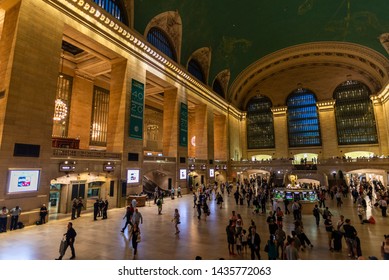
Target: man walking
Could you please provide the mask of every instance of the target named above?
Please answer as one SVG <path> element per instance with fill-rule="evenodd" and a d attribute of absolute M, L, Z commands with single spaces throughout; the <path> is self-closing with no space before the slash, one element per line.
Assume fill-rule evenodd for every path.
<path fill-rule="evenodd" d="M 74 246 L 75 238 L 77 234 L 73 227 L 73 223 L 71 222 L 69 222 L 67 228 L 68 228 L 66 233 L 64 234 L 66 241 L 65 240 L 65 245 L 63 249 L 60 253 L 60 256 L 55 260 L 62 260 L 63 256 L 64 256 L 68 246 L 70 246 L 72 255 L 70 258 L 71 259 L 75 259 L 76 255 L 75 256 L 75 251 Z"/>
<path fill-rule="evenodd" d="M 138 210 L 138 208 L 135 208 L 135 211 L 132 218 L 132 222 L 135 224 L 136 223 L 139 227 L 139 224 L 143 224 L 143 219 L 142 215 Z"/>
<path fill-rule="evenodd" d="M 315 218 L 316 223 L 317 227 L 319 227 L 320 219 L 320 211 L 317 204 L 314 207 L 313 211 L 313 215 Z"/>
<path fill-rule="evenodd" d="M 260 260 L 260 241 L 261 243 L 260 237 L 258 233 L 256 233 L 256 227 L 251 227 L 250 233 L 248 237 L 248 244 L 251 250 L 251 259 L 254 260 L 256 255 L 259 260 Z"/>

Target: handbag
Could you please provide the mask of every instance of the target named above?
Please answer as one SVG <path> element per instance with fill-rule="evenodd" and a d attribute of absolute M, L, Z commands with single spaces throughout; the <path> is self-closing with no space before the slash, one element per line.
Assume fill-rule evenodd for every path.
<path fill-rule="evenodd" d="M 141 242 L 141 235 L 142 234 L 138 233 L 136 241 L 137 243 Z"/>

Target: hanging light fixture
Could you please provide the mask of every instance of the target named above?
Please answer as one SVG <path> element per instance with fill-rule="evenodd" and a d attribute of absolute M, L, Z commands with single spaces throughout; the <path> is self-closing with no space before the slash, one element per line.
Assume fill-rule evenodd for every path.
<path fill-rule="evenodd" d="M 55 108 L 53 120 L 59 121 L 65 119 L 67 115 L 67 105 L 60 99 L 56 99 L 55 102 Z"/>
<path fill-rule="evenodd" d="M 61 59 L 61 67 L 59 75 L 60 78 L 64 77 L 63 76 L 63 72 L 64 58 L 64 51 L 62 48 Z"/>

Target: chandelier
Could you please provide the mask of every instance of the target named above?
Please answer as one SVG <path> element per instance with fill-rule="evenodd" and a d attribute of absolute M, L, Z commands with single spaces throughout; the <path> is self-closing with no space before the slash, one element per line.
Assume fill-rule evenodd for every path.
<path fill-rule="evenodd" d="M 67 105 L 60 99 L 56 99 L 55 102 L 55 108 L 53 120 L 59 121 L 65 119 L 67 115 Z"/>

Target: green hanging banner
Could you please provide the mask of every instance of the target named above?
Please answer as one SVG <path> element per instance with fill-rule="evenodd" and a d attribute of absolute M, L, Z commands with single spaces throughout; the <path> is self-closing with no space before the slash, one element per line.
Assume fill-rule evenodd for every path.
<path fill-rule="evenodd" d="M 188 107 L 186 104 L 182 103 L 181 102 L 180 111 L 180 121 L 179 132 L 180 138 L 179 145 L 183 147 L 187 147 L 188 145 Z"/>
<path fill-rule="evenodd" d="M 141 140 L 143 139 L 143 126 L 144 104 L 144 84 L 133 79 L 132 81 L 131 92 L 130 116 L 129 123 L 129 137 Z"/>

